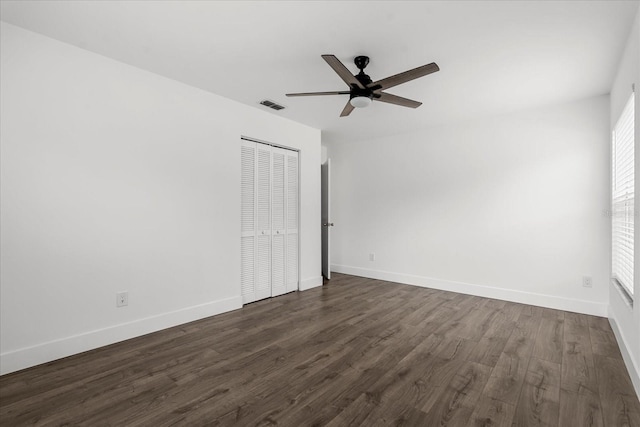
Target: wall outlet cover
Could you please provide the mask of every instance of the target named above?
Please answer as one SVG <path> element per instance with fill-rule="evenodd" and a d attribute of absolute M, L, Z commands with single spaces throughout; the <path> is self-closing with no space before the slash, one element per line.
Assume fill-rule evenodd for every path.
<path fill-rule="evenodd" d="M 124 291 L 126 292 L 118 292 L 116 295 L 116 307 L 120 307 L 127 306 L 128 304 L 128 292 Z"/>

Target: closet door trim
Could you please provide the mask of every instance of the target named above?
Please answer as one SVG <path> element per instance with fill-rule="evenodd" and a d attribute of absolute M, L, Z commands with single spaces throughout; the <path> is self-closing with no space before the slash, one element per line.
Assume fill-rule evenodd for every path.
<path fill-rule="evenodd" d="M 282 145 L 262 140 L 246 136 L 241 136 L 241 140 L 257 143 L 283 149 L 300 153 L 300 150 Z"/>

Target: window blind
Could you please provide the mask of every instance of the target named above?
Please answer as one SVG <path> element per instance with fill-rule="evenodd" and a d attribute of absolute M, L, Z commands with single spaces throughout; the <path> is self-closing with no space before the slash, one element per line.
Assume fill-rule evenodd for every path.
<path fill-rule="evenodd" d="M 634 195 L 634 94 L 633 92 L 615 126 L 612 135 L 612 275 L 625 289 L 632 297 L 634 292 Z"/>

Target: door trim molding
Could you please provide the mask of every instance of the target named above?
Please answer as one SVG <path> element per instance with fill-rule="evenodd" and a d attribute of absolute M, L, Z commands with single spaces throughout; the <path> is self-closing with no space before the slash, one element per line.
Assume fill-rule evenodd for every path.
<path fill-rule="evenodd" d="M 266 145 L 291 151 L 300 152 L 300 150 L 282 145 L 281 145 L 258 139 L 241 135 L 241 140 L 246 140 L 246 141 L 258 143 Z"/>
<path fill-rule="evenodd" d="M 299 289 L 300 291 L 304 291 L 317 287 L 321 287 L 323 284 L 323 277 L 321 276 L 316 276 L 318 277 L 313 277 L 308 279 L 302 280 L 299 281 Z"/>

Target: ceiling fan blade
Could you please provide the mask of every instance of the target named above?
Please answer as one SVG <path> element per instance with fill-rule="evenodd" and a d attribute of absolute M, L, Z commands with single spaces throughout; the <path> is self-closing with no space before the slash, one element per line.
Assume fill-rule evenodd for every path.
<path fill-rule="evenodd" d="M 350 92 L 348 91 L 334 91 L 330 92 L 320 92 L 298 93 L 293 93 L 287 94 L 285 95 L 289 97 L 304 96 L 311 96 L 332 95 L 339 95 L 350 94 Z"/>
<path fill-rule="evenodd" d="M 340 117 L 344 117 L 349 115 L 354 109 L 355 108 L 351 105 L 350 101 L 348 101 L 340 115 Z"/>
<path fill-rule="evenodd" d="M 361 89 L 364 89 L 364 86 L 357 79 L 344 65 L 336 56 L 332 55 L 322 55 L 322 57 L 332 68 L 348 86 L 352 87 L 354 86 Z"/>
<path fill-rule="evenodd" d="M 377 95 L 374 95 L 374 100 L 388 103 L 402 106 L 412 108 L 416 108 L 423 104 L 420 102 L 398 96 L 387 93 L 382 92 L 378 98 Z"/>
<path fill-rule="evenodd" d="M 426 75 L 439 71 L 439 66 L 435 63 L 431 63 L 426 65 L 391 76 L 371 83 L 367 87 L 375 90 L 384 90 Z"/>

